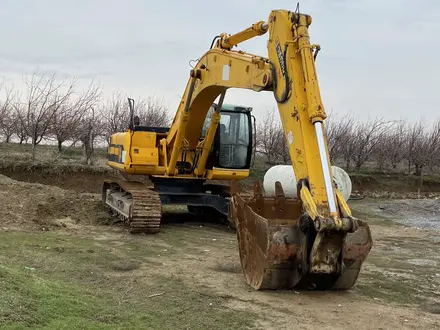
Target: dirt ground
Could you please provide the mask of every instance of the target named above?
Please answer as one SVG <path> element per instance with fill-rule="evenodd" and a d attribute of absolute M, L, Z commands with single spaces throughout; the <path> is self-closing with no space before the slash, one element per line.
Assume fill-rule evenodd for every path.
<path fill-rule="evenodd" d="M 374 245 L 354 288 L 348 292 L 274 291 L 254 291 L 245 284 L 239 261 L 235 232 L 229 228 L 206 224 L 174 208 L 167 210 L 163 231 L 154 236 L 130 235 L 121 227 L 107 225 L 106 214 L 100 209 L 99 194 L 82 193 L 42 184 L 20 182 L 0 175 L 0 231 L 5 235 L 12 235 L 16 232 L 48 232 L 42 235 L 56 234 L 60 237 L 78 237 L 109 253 L 128 260 L 136 253 L 138 264 L 124 271 L 124 281 L 129 281 L 138 290 L 149 285 L 152 278 L 162 277 L 167 281 L 178 281 L 195 292 L 202 290 L 211 294 L 212 302 L 208 299 L 204 303 L 229 313 L 244 312 L 251 317 L 252 328 L 271 329 L 440 329 L 440 263 L 439 200 L 420 203 L 413 201 L 383 202 L 369 199 L 350 202 L 356 216 L 368 221 L 372 230 Z M 174 288 L 163 285 L 154 300 L 171 303 Z M 182 300 L 182 310 L 191 310 L 193 302 Z M 119 273 L 109 271 L 105 276 L 116 279 Z M 423 222 L 423 217 L 415 219 L 421 213 L 431 218 Z M 228 326 L 219 324 L 219 328 L 233 328 Z M 204 317 L 211 317 L 207 311 Z"/>

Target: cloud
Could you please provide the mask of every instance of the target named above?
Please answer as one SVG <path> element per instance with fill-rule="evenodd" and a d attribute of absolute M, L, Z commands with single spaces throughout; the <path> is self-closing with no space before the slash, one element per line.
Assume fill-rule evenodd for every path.
<path fill-rule="evenodd" d="M 283 8 L 294 10 L 295 2 L 278 0 L 276 8 L 269 2 L 223 0 L 217 9 L 203 0 L 183 1 L 102 0 L 66 2 L 52 0 L 24 1 L 3 0 L 0 15 L 0 75 L 13 80 L 25 73 L 31 74 L 36 67 L 57 72 L 61 75 L 73 75 L 85 80 L 95 78 L 101 82 L 109 95 L 114 90 L 124 90 L 134 97 L 153 95 L 164 97 L 175 110 L 185 89 L 190 69 L 188 62 L 201 56 L 208 48 L 213 37 L 222 32 L 233 33 L 241 30 L 260 20 L 267 20 L 271 9 Z M 338 113 L 354 112 L 360 118 L 385 115 L 389 117 L 416 119 L 420 112 L 434 116 L 438 113 L 436 96 L 439 86 L 436 78 L 440 73 L 437 61 L 440 56 L 440 46 L 436 41 L 440 32 L 440 2 L 433 0 L 386 0 L 308 0 L 300 3 L 300 10 L 314 17 L 310 32 L 312 42 L 321 44 L 322 48 L 317 61 L 318 75 L 325 108 Z M 227 102 L 252 105 L 258 118 L 264 115 L 266 110 L 277 105 L 272 94 L 233 90 L 227 93 Z M 255 54 L 266 56 L 267 35 L 243 43 L 239 48 Z"/>

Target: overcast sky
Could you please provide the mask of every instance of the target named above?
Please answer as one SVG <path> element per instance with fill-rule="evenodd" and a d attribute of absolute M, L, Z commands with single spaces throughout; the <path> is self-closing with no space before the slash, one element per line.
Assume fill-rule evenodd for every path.
<path fill-rule="evenodd" d="M 152 95 L 165 99 L 174 113 L 186 85 L 190 69 L 189 60 L 196 59 L 208 49 L 213 37 L 222 32 L 235 33 L 260 20 L 267 20 L 271 9 L 295 9 L 296 1 L 229 0 L 215 1 L 190 0 L 151 1 L 147 0 L 78 0 L 74 1 L 50 0 L 2 0 L 0 14 L 0 75 L 20 86 L 23 74 L 31 74 L 37 66 L 44 70 L 57 72 L 60 76 L 67 74 L 83 79 L 95 78 L 100 81 L 109 96 L 114 90 L 123 90 L 135 98 Z M 424 116 L 439 116 L 440 72 L 438 61 L 440 57 L 440 0 L 305 0 L 300 2 L 300 10 L 314 17 L 310 28 L 311 42 L 321 44 L 322 48 L 317 60 L 318 73 L 324 105 L 327 111 L 342 114 L 351 112 L 362 118 L 370 116 L 417 119 L 420 113 Z M 232 90 L 227 93 L 227 102 L 251 105 L 259 117 L 276 104 L 272 94 Z M 243 43 L 240 49 L 266 56 L 266 35 Z"/>

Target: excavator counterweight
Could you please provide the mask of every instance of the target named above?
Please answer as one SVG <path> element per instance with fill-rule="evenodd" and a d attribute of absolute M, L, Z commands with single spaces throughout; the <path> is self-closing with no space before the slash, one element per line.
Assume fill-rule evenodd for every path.
<path fill-rule="evenodd" d="M 350 289 L 356 281 L 362 265 L 373 245 L 369 226 L 353 216 L 344 196 L 336 185 L 329 159 L 325 127 L 326 114 L 320 93 L 315 63 L 320 46 L 310 43 L 309 28 L 313 19 L 308 15 L 286 10 L 272 10 L 267 21 L 260 21 L 233 35 L 223 33 L 214 39 L 210 48 L 190 71 L 188 83 L 170 128 L 141 126 L 134 119 L 134 104 L 130 102 L 131 118 L 127 132 L 112 134 L 109 150 L 109 165 L 121 172 L 121 181 L 106 181 L 103 186 L 103 202 L 113 214 L 129 225 L 132 232 L 156 233 L 160 230 L 161 204 L 186 204 L 190 212 L 206 215 L 210 218 L 217 216 L 236 228 L 240 259 L 246 282 L 257 290 L 303 288 L 326 289 Z M 245 106 L 223 104 L 229 88 L 247 89 L 256 92 L 270 92 L 274 95 L 295 175 L 296 196 L 286 196 L 280 181 L 275 181 L 275 196 L 268 196 L 257 181 L 252 196 L 246 197 L 239 192 L 237 181 L 248 177 L 255 145 L 252 109 Z M 246 40 L 268 34 L 267 57 L 259 56 L 232 49 Z M 148 183 L 132 179 L 127 176 L 148 177 Z"/>

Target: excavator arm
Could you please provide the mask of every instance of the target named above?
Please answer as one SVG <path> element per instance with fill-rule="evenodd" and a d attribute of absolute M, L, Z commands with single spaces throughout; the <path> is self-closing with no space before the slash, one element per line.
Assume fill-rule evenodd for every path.
<path fill-rule="evenodd" d="M 372 245 L 371 236 L 368 225 L 352 216 L 350 209 L 341 194 L 334 186 L 328 152 L 324 123 L 326 116 L 320 93 L 315 64 L 316 55 L 320 46 L 311 44 L 308 30 L 312 20 L 311 16 L 284 10 L 275 10 L 270 13 L 268 23 L 261 21 L 234 35 L 221 34 L 214 47 L 205 53 L 191 72 L 189 82 L 165 143 L 169 157 L 167 176 L 177 175 L 176 162 L 184 147 L 194 148 L 200 146 L 202 154 L 194 171 L 194 176 L 203 176 L 207 155 L 211 147 L 220 117 L 219 109 L 213 115 L 207 135 L 200 145 L 198 140 L 203 122 L 210 105 L 220 95 L 220 108 L 228 87 L 272 92 L 275 98 L 297 181 L 298 200 L 285 198 L 281 185 L 277 182 L 277 196 L 274 200 L 263 196 L 260 186 L 256 185 L 253 198 L 246 202 L 237 192 L 233 196 L 231 205 L 236 223 L 241 262 L 247 283 L 257 289 L 272 288 L 289 288 L 301 285 L 325 288 L 349 288 L 355 283 L 362 264 Z M 240 43 L 263 34 L 268 34 L 267 58 L 231 49 Z"/>

